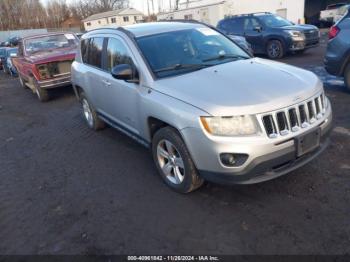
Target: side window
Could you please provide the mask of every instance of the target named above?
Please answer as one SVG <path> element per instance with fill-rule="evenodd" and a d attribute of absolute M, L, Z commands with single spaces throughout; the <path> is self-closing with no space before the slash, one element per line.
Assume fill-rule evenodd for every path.
<path fill-rule="evenodd" d="M 124 43 L 121 41 L 117 39 L 113 38 L 109 38 L 107 48 L 107 66 L 106 70 L 110 72 L 112 68 L 118 65 L 123 64 L 128 64 L 132 65 L 133 63 L 128 51 Z"/>
<path fill-rule="evenodd" d="M 81 54 L 83 62 L 84 63 L 88 63 L 88 48 L 90 39 L 85 39 L 81 41 Z"/>
<path fill-rule="evenodd" d="M 222 27 L 222 28 L 226 33 L 231 34 L 241 34 L 243 29 L 243 26 L 240 18 L 236 18 L 234 19 L 228 19 L 223 22 Z"/>
<path fill-rule="evenodd" d="M 103 46 L 104 38 L 100 37 L 95 37 L 88 39 L 83 40 L 82 39 L 81 48 L 82 59 L 85 64 L 88 64 L 98 68 L 102 68 L 102 58 Z"/>
<path fill-rule="evenodd" d="M 244 30 L 247 31 L 253 31 L 255 28 L 260 26 L 260 25 L 259 21 L 255 18 L 246 18 L 244 22 Z"/>

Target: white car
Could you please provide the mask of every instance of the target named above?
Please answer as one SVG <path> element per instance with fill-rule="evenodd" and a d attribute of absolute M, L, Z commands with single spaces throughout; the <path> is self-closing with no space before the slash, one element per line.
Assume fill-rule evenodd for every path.
<path fill-rule="evenodd" d="M 334 22 L 336 23 L 342 19 L 349 11 L 350 7 L 350 3 L 349 5 L 345 5 L 340 8 L 337 10 L 337 14 L 335 15 Z"/>
<path fill-rule="evenodd" d="M 200 187 L 205 180 L 225 184 L 253 184 L 273 179 L 286 174 L 308 163 L 325 150 L 330 141 L 328 137 L 332 121 L 331 104 L 325 95 L 322 82 L 312 72 L 280 63 L 253 57 L 216 29 L 200 23 L 186 21 L 149 23 L 93 30 L 83 35 L 76 58 L 72 65 L 72 84 L 82 107 L 82 114 L 90 128 L 96 130 L 103 128 L 105 122 L 151 149 L 156 167 L 167 185 L 178 192 L 187 193 Z"/>
<path fill-rule="evenodd" d="M 339 4 L 336 4 L 328 5 L 326 9 L 327 10 L 321 11 L 320 16 L 320 22 L 323 23 L 333 23 L 336 21 L 335 18 L 338 14 L 339 9 L 347 5 L 346 3 L 337 3 Z"/>

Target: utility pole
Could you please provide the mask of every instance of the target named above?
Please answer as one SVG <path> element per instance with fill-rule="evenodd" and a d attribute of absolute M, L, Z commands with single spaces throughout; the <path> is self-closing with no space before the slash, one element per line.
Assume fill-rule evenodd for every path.
<path fill-rule="evenodd" d="M 146 0 L 147 2 L 148 15 L 150 18 L 150 11 L 149 0 Z"/>
<path fill-rule="evenodd" d="M 152 6 L 152 14 L 156 13 L 155 12 L 154 5 L 154 0 L 151 0 Z"/>

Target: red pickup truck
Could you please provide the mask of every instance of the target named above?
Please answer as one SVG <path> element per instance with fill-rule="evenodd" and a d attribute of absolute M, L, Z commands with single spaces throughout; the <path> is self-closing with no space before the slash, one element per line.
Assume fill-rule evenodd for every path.
<path fill-rule="evenodd" d="M 38 35 L 24 38 L 19 42 L 18 51 L 18 57 L 11 58 L 18 72 L 20 82 L 23 87 L 31 89 L 38 97 L 40 101 L 44 102 L 49 100 L 49 91 L 50 89 L 71 84 L 71 65 L 75 58 L 79 41 L 75 34 L 71 33 L 49 33 L 51 34 Z"/>

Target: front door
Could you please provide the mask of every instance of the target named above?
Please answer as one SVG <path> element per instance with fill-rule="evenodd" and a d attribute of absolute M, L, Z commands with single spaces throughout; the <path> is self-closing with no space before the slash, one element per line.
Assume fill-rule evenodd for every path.
<path fill-rule="evenodd" d="M 249 17 L 251 18 L 245 18 L 244 21 L 244 35 L 247 41 L 251 44 L 253 49 L 255 53 L 259 53 L 262 52 L 264 47 L 263 42 L 263 34 L 262 30 L 263 30 L 262 26 L 259 21 L 255 18 L 253 17 Z"/>
<path fill-rule="evenodd" d="M 134 83 L 129 83 L 123 80 L 119 80 L 112 77 L 111 72 L 112 68 L 121 64 L 128 64 L 133 65 L 135 60 L 133 59 L 130 51 L 125 41 L 117 36 L 112 36 L 107 38 L 105 57 L 105 73 L 101 80 L 104 86 L 103 88 L 105 91 L 104 95 L 105 111 L 108 115 L 119 127 L 135 134 L 139 134 L 138 117 L 138 109 L 139 85 Z"/>

